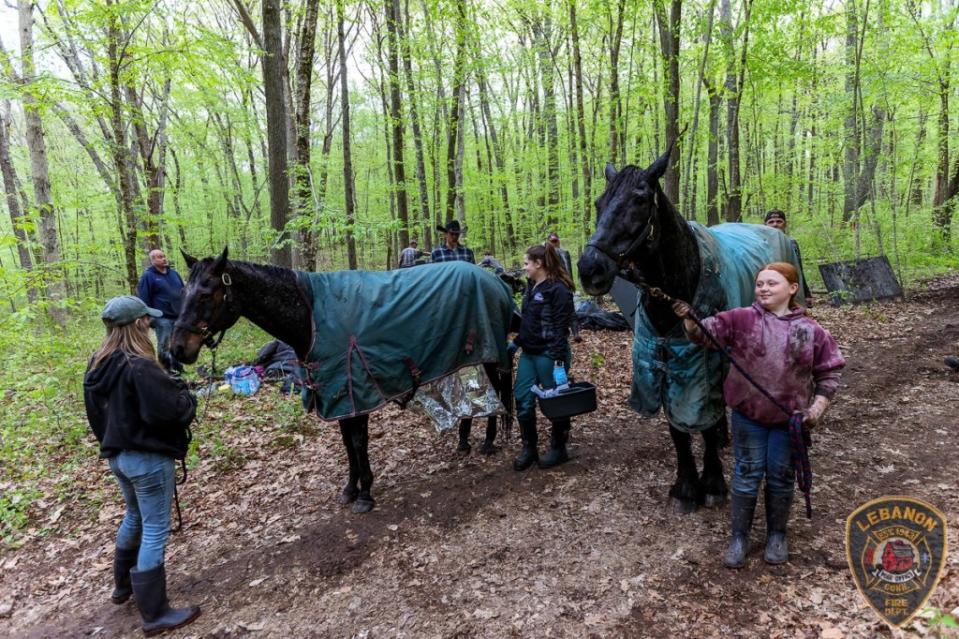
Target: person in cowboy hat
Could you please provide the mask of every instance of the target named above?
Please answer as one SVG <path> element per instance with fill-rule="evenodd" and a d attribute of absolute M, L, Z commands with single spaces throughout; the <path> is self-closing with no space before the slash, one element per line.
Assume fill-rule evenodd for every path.
<path fill-rule="evenodd" d="M 764 218 L 764 225 L 768 227 L 777 229 L 788 236 L 786 214 L 780 209 L 773 208 L 768 211 Z M 813 307 L 813 300 L 811 292 L 808 285 L 808 280 L 804 274 L 800 249 L 798 243 L 794 238 L 790 237 L 790 241 L 796 256 L 800 274 L 801 275 L 803 291 L 807 307 Z"/>
<path fill-rule="evenodd" d="M 447 222 L 445 226 L 437 225 L 437 230 L 445 234 L 445 243 L 435 248 L 431 254 L 431 262 L 464 261 L 475 264 L 475 259 L 473 251 L 469 248 L 459 244 L 459 236 L 466 232 L 465 225 L 461 226 L 460 222 L 454 219 Z"/>

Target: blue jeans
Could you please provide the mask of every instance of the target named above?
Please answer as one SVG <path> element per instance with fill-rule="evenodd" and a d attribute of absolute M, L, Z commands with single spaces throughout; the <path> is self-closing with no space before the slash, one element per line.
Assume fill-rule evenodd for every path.
<path fill-rule="evenodd" d="M 525 351 L 521 353 L 517 368 L 516 379 L 514 385 L 514 395 L 517 420 L 531 420 L 535 418 L 536 400 L 535 396 L 530 389 L 534 384 L 540 384 L 544 389 L 554 388 L 553 374 L 554 360 L 547 354 L 530 354 Z M 571 363 L 571 353 L 567 345 L 565 360 L 565 367 L 568 373 Z"/>
<path fill-rule="evenodd" d="M 116 547 L 120 549 L 132 549 L 139 546 L 137 570 L 145 571 L 164 563 L 164 553 L 170 527 L 170 511 L 174 493 L 175 465 L 173 458 L 155 453 L 125 450 L 109 459 L 109 465 L 117 480 L 126 504 L 126 512 L 117 534 Z"/>
<path fill-rule="evenodd" d="M 162 364 L 169 370 L 173 370 L 182 367 L 173 357 L 170 351 L 170 342 L 176 319 L 163 317 L 161 318 L 153 318 L 153 325 L 157 340 L 158 356 Z"/>
<path fill-rule="evenodd" d="M 795 475 L 791 459 L 791 453 L 788 429 L 785 424 L 769 426 L 755 422 L 736 411 L 732 411 L 733 449 L 735 460 L 735 469 L 732 485 L 733 492 L 742 496 L 757 497 L 764 475 L 766 479 L 766 486 L 771 494 L 784 496 L 793 494 Z"/>

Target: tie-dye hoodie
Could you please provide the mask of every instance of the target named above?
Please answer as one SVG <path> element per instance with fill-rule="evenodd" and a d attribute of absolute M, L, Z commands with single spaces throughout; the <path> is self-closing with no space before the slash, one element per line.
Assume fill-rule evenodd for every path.
<path fill-rule="evenodd" d="M 780 403 L 791 411 L 807 409 L 814 395 L 822 395 L 831 399 L 838 387 L 841 368 L 846 364 L 834 338 L 814 320 L 806 315 L 803 308 L 797 308 L 780 317 L 764 309 L 757 301 L 752 306 L 732 309 L 701 320 L 704 326 L 739 364 Z M 731 366 L 724 384 L 724 397 L 728 405 L 754 421 L 770 425 L 784 423 L 788 417 Z M 697 330 L 689 336 L 692 341 L 711 348 L 716 346 Z"/>

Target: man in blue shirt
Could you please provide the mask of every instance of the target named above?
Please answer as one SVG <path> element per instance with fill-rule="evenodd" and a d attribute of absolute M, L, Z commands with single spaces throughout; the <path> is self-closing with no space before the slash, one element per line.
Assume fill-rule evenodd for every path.
<path fill-rule="evenodd" d="M 475 258 L 473 252 L 470 248 L 460 245 L 459 240 L 460 235 L 465 232 L 465 227 L 461 227 L 459 221 L 454 219 L 450 221 L 444 226 L 437 225 L 437 229 L 445 234 L 445 243 L 434 249 L 431 254 L 431 262 L 436 263 L 440 262 L 459 261 L 464 261 L 475 264 Z"/>
<path fill-rule="evenodd" d="M 169 267 L 165 253 L 159 249 L 154 249 L 149 254 L 151 265 L 140 278 L 137 288 L 137 295 L 147 306 L 162 311 L 164 316 L 152 319 L 157 339 L 158 357 L 168 371 L 177 373 L 182 372 L 182 366 L 172 355 L 169 350 L 169 344 L 174 324 L 180 313 L 184 284 L 180 276 L 173 268 Z"/>

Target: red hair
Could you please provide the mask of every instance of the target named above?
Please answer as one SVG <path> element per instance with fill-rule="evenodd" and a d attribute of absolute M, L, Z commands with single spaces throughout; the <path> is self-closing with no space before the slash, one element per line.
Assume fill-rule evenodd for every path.
<path fill-rule="evenodd" d="M 768 270 L 777 272 L 783 276 L 790 285 L 794 284 L 798 286 L 800 285 L 798 269 L 793 264 L 786 262 L 775 262 L 764 265 L 759 272 Z M 795 300 L 800 289 L 790 297 L 789 304 L 790 309 L 798 306 Z"/>

